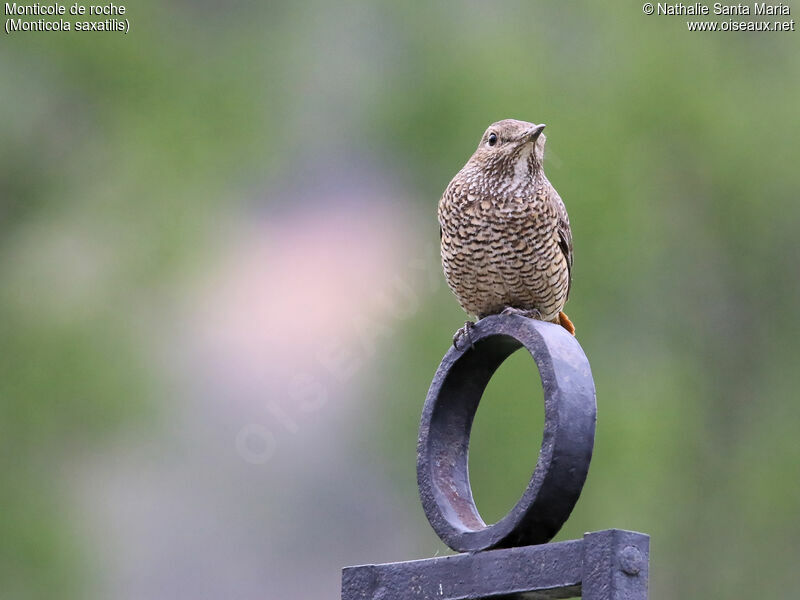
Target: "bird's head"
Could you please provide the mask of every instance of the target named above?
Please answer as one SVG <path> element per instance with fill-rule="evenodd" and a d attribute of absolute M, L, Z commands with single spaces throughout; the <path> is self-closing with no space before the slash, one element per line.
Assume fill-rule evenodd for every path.
<path fill-rule="evenodd" d="M 544 154 L 545 136 L 542 132 L 546 126 L 513 119 L 505 119 L 492 124 L 485 131 L 475 152 L 469 162 L 483 170 L 488 170 L 501 177 L 507 176 L 521 178 L 542 168 Z"/>

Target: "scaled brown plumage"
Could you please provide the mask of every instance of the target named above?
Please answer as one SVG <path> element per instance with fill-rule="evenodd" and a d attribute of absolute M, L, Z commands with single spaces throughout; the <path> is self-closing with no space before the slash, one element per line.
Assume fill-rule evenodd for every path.
<path fill-rule="evenodd" d="M 492 124 L 485 132 L 476 151 L 447 187 L 439 203 L 438 215 L 440 226 L 442 263 L 448 284 L 465 311 L 480 318 L 497 313 L 515 313 L 560 324 L 574 335 L 574 327 L 562 310 L 570 292 L 573 256 L 571 231 L 568 216 L 563 202 L 544 174 L 543 163 L 545 137 L 542 133 L 544 126 L 511 119 Z M 460 334 L 468 334 L 469 322 L 454 338 L 455 344 Z"/>

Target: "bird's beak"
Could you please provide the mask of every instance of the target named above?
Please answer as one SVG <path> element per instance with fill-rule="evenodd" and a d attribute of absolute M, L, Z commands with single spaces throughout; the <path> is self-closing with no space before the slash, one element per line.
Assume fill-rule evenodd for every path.
<path fill-rule="evenodd" d="M 529 134 L 529 140 L 532 142 L 536 142 L 536 141 L 547 125 L 541 123 L 540 125 L 536 125 L 533 129 Z"/>

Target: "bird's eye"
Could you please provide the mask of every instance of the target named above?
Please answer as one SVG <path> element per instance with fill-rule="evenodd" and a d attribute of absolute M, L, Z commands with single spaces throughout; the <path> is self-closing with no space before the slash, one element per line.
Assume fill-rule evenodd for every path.
<path fill-rule="evenodd" d="M 488 144 L 491 146 L 495 146 L 497 142 L 498 138 L 496 134 L 495 133 L 491 133 L 488 137 Z"/>

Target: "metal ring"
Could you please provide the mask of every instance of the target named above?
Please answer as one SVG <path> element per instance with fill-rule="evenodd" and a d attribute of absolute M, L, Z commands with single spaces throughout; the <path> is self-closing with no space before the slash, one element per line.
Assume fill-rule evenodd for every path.
<path fill-rule="evenodd" d="M 580 494 L 589 468 L 593 447 L 596 418 L 595 390 L 589 363 L 577 340 L 560 326 L 515 315 L 494 315 L 481 320 L 470 330 L 471 345 L 464 340 L 464 349 L 450 348 L 434 377 L 423 409 L 418 442 L 417 473 L 421 501 L 429 522 L 443 542 L 455 551 L 466 552 L 545 543 L 553 538 L 570 514 Z M 496 523 L 488 525 L 481 519 L 473 498 L 468 476 L 468 451 L 471 426 L 481 397 L 492 375 L 504 360 L 523 345 L 529 351 L 538 367 L 544 391 L 545 419 L 543 440 L 534 472 L 522 497 L 506 516 Z"/>

